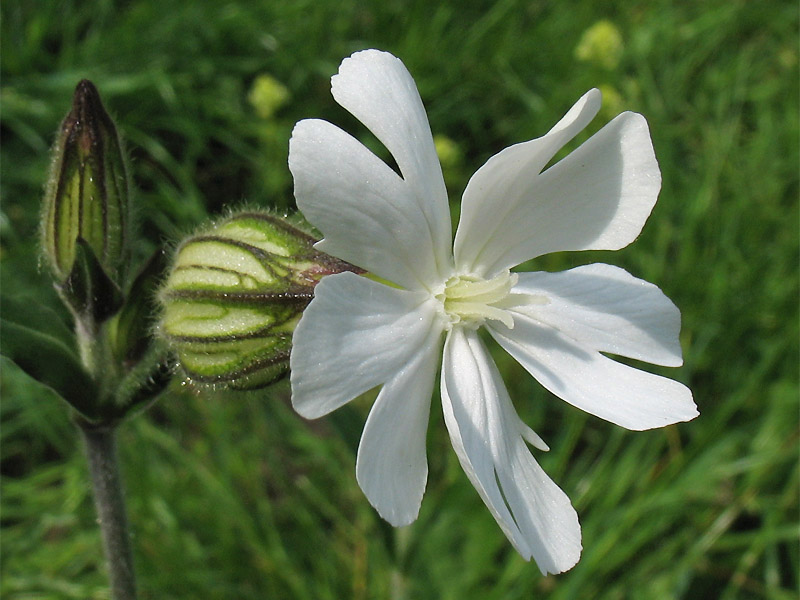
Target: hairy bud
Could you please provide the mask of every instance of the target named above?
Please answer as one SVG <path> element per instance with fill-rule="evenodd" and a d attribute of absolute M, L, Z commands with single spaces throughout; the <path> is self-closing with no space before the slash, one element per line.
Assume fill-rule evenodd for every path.
<path fill-rule="evenodd" d="M 61 125 L 53 151 L 53 157 L 44 202 L 42 221 L 42 234 L 44 254 L 57 279 L 62 282 L 69 276 L 75 260 L 77 239 L 84 240 L 110 277 L 116 281 L 124 265 L 127 246 L 129 207 L 129 187 L 123 152 L 115 126 L 102 104 L 98 91 L 90 81 L 83 80 L 76 87 L 72 107 Z"/>
<path fill-rule="evenodd" d="M 209 230 L 186 239 L 177 250 L 171 271 L 159 296 L 164 310 L 160 329 L 178 355 L 184 371 L 193 380 L 211 383 L 223 383 L 235 389 L 253 389 L 270 384 L 288 372 L 292 333 L 304 309 L 312 299 L 314 287 L 324 275 L 345 271 L 358 271 L 355 267 L 313 249 L 314 238 L 277 217 L 261 213 L 248 212 L 232 216 Z"/>

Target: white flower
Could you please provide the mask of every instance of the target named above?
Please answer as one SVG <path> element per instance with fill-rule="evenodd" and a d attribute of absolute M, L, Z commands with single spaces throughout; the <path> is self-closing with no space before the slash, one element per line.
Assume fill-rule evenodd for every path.
<path fill-rule="evenodd" d="M 576 407 L 629 429 L 642 430 L 692 419 L 698 414 L 689 389 L 677 382 L 618 363 L 602 354 L 611 353 L 670 367 L 682 364 L 679 342 L 680 312 L 657 287 L 610 265 L 592 264 L 560 273 L 511 273 L 509 269 L 527 260 L 555 251 L 623 248 L 637 238 L 658 196 L 660 175 L 645 119 L 636 113 L 622 113 L 562 161 L 543 171 L 556 152 L 588 124 L 600 108 L 600 92 L 591 89 L 546 136 L 506 148 L 474 173 L 463 195 L 460 224 L 452 247 L 448 201 L 427 118 L 413 79 L 398 58 L 372 49 L 345 59 L 331 82 L 334 99 L 370 129 L 395 158 L 400 175 L 342 129 L 322 120 L 303 120 L 293 129 L 289 159 L 298 207 L 325 236 L 317 248 L 364 269 L 392 285 L 347 272 L 322 279 L 295 332 L 291 357 L 292 404 L 307 419 L 323 416 L 377 385 L 383 386 L 365 424 L 357 456 L 356 478 L 373 507 L 396 527 L 416 520 L 427 479 L 425 439 L 432 393 L 442 351 L 441 394 L 446 425 L 462 467 L 512 544 L 526 560 L 533 557 L 544 574 L 569 570 L 581 556 L 580 526 L 568 497 L 544 474 L 525 443 L 547 451 L 545 443 L 517 417 L 499 372 L 477 332 L 481 326 L 547 389 Z"/>

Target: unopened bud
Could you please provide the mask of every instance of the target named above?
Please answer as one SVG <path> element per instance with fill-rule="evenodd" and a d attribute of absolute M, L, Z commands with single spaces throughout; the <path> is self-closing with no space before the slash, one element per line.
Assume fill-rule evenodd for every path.
<path fill-rule="evenodd" d="M 42 221 L 42 236 L 45 257 L 59 281 L 64 281 L 71 272 L 76 254 L 76 241 L 80 238 L 86 242 L 111 278 L 117 280 L 125 258 L 129 212 L 128 202 L 129 190 L 124 158 L 116 128 L 103 106 L 97 90 L 91 82 L 83 79 L 76 88 L 71 109 L 62 123 L 54 149 L 49 179 L 46 188 Z"/>
<path fill-rule="evenodd" d="M 355 267 L 315 250 L 313 237 L 272 215 L 251 212 L 235 215 L 219 223 L 209 230 L 189 238 L 178 248 L 171 271 L 160 295 L 164 310 L 160 330 L 176 351 L 184 371 L 190 379 L 210 383 L 222 383 L 237 389 L 252 389 L 268 385 L 288 372 L 292 333 L 304 309 L 312 299 L 314 287 L 323 276 L 344 271 L 359 271 Z"/>

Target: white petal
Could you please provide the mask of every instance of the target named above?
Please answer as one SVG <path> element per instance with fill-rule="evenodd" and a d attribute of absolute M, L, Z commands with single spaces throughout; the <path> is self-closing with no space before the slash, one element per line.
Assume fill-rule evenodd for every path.
<path fill-rule="evenodd" d="M 330 123 L 318 120 L 304 120 L 297 124 L 290 139 L 289 167 L 294 177 L 295 195 L 298 206 L 308 220 L 324 234 L 325 239 L 316 245 L 322 250 L 409 289 L 426 288 L 443 278 L 434 259 L 435 253 L 434 243 L 437 233 L 431 229 L 430 222 L 419 206 L 419 200 L 409 185 L 356 139 Z"/>
<path fill-rule="evenodd" d="M 460 221 L 454 244 L 457 264 L 477 273 L 482 266 L 486 266 L 496 259 L 497 250 L 486 248 L 494 236 L 503 237 L 501 227 L 517 209 L 517 204 L 536 202 L 532 195 L 532 188 L 540 172 L 556 153 L 594 118 L 601 106 L 601 95 L 598 89 L 592 89 L 583 96 L 547 134 L 539 138 L 508 147 L 492 157 L 472 176 L 463 194 Z"/>
<path fill-rule="evenodd" d="M 395 160 L 404 179 L 413 190 L 417 206 L 429 224 L 435 247 L 435 257 L 443 277 L 450 264 L 452 233 L 447 195 L 439 161 L 435 149 L 426 113 L 413 78 L 400 60 L 389 53 L 373 50 L 366 50 L 354 54 L 342 62 L 338 74 L 332 78 L 332 93 L 337 102 L 359 119 L 387 148 Z"/>
<path fill-rule="evenodd" d="M 427 294 L 396 289 L 350 273 L 342 273 L 326 277 L 316 286 L 315 297 L 305 311 L 293 335 L 293 346 L 290 358 L 292 397 L 293 407 L 305 418 L 315 418 L 328 413 L 362 393 L 392 378 L 421 349 L 425 348 L 430 330 L 438 324 L 438 316 Z"/>
<path fill-rule="evenodd" d="M 425 487 L 428 473 L 425 447 L 427 426 L 434 380 L 441 356 L 441 332 L 433 328 L 426 343 L 397 374 L 384 385 L 369 414 L 359 445 L 356 470 L 358 482 L 368 499 L 382 517 L 394 526 L 408 525 L 417 518 Z"/>
<path fill-rule="evenodd" d="M 577 561 L 581 552 L 580 531 L 577 516 L 567 496 L 546 475 L 534 459 L 524 441 L 518 419 L 497 369 L 474 331 L 455 328 L 448 335 L 445 345 L 441 386 L 444 415 L 454 448 L 466 473 L 510 541 L 526 560 L 533 558 L 543 573 L 557 573 L 570 569 Z"/>
<path fill-rule="evenodd" d="M 665 426 L 676 422 L 691 420 L 699 414 L 693 401 L 691 391 L 679 382 L 630 367 L 610 359 L 593 349 L 580 345 L 549 326 L 540 323 L 520 313 L 515 312 L 513 331 L 494 321 L 488 328 L 493 337 L 527 370 L 549 391 L 576 407 L 628 429 L 642 430 Z"/>
<path fill-rule="evenodd" d="M 541 174 L 531 171 L 521 171 L 504 182 L 498 181 L 490 196 L 490 208 L 501 213 L 494 226 L 483 230 L 465 245 L 477 248 L 463 257 L 472 260 L 473 271 L 488 276 L 532 258 L 555 251 L 598 250 L 616 250 L 629 244 L 638 236 L 657 199 L 661 179 L 646 120 L 641 115 L 624 112 L 564 159 Z M 457 264 L 462 265 L 462 256 L 457 255 Z"/>
<path fill-rule="evenodd" d="M 548 451 L 551 449 L 538 434 L 523 422 L 519 419 L 519 426 L 522 437 L 530 444 L 541 451 Z"/>
<path fill-rule="evenodd" d="M 683 363 L 679 337 L 681 319 L 679 310 L 655 285 L 634 277 L 621 268 L 599 263 L 579 267 L 560 273 L 533 272 L 519 273 L 519 282 L 511 292 L 547 297 L 548 303 L 539 303 L 519 311 L 560 331 L 568 337 L 586 347 L 660 365 L 676 367 Z"/>

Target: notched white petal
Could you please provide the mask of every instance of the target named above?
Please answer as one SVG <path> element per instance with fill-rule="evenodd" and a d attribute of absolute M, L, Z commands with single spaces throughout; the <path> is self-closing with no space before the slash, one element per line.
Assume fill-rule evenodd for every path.
<path fill-rule="evenodd" d="M 457 266 L 462 269 L 462 260 L 470 262 L 487 276 L 541 255 L 557 251 L 598 250 L 616 250 L 629 244 L 638 236 L 657 199 L 661 178 L 646 120 L 636 113 L 622 113 L 568 156 L 542 173 L 524 170 L 503 175 L 507 183 L 500 182 L 488 192 L 487 212 L 494 210 L 497 214 L 481 220 L 472 229 L 478 232 L 469 242 L 467 234 L 457 233 Z M 473 248 L 470 252 L 460 251 L 459 242 Z"/>
<path fill-rule="evenodd" d="M 497 369 L 474 331 L 456 327 L 449 334 L 445 344 L 441 389 L 445 420 L 455 450 L 464 470 L 511 543 L 526 560 L 533 558 L 543 573 L 559 573 L 571 568 L 578 560 L 581 552 L 580 529 L 577 516 L 567 496 L 546 475 L 534 459 L 525 443 L 523 436 L 536 442 L 540 441 L 531 430 L 523 430 Z"/>
<path fill-rule="evenodd" d="M 306 418 L 314 418 L 324 415 L 366 391 L 389 380 L 425 346 L 429 333 L 439 317 L 427 294 L 397 289 L 348 272 L 324 277 L 315 290 L 315 297 L 305 311 L 293 335 L 293 346 L 290 357 L 292 400 L 295 410 Z"/>
<path fill-rule="evenodd" d="M 583 96 L 548 133 L 539 138 L 508 147 L 492 157 L 472 176 L 463 194 L 460 221 L 454 244 L 454 252 L 458 268 L 491 277 L 503 267 L 488 270 L 510 243 L 517 240 L 508 237 L 504 229 L 515 217 L 521 203 L 537 202 L 537 198 L 531 195 L 532 188 L 540 172 L 556 153 L 591 121 L 600 109 L 601 95 L 598 89 L 592 89 Z M 525 226 L 536 227 L 535 222 L 529 222 Z"/>
<path fill-rule="evenodd" d="M 395 160 L 404 179 L 413 192 L 417 210 L 427 221 L 433 241 L 434 253 L 428 257 L 435 261 L 442 275 L 449 270 L 451 262 L 451 224 L 447 195 L 439 161 L 435 149 L 426 113 L 413 78 L 400 60 L 391 54 L 375 50 L 365 50 L 354 54 L 342 62 L 338 74 L 332 78 L 332 93 L 337 102 L 359 119 L 387 148 Z"/>
<path fill-rule="evenodd" d="M 429 333 L 425 343 L 406 365 L 385 384 L 370 412 L 359 445 L 356 469 L 357 479 L 366 496 L 381 516 L 394 526 L 408 525 L 417 518 L 425 488 L 428 473 L 425 447 L 427 426 L 434 381 L 441 355 L 441 331 L 434 326 Z"/>
<path fill-rule="evenodd" d="M 298 207 L 307 219 L 323 233 L 326 238 L 318 245 L 321 250 L 361 267 L 381 277 L 410 289 L 424 289 L 441 278 L 435 256 L 436 233 L 420 208 L 418 199 L 413 189 L 389 167 L 357 140 L 336 126 L 322 120 L 304 120 L 297 124 L 290 140 L 289 167 L 294 177 L 294 189 Z"/>
<path fill-rule="evenodd" d="M 642 430 L 666 426 L 678 422 L 691 420 L 699 414 L 690 390 L 679 382 L 619 363 L 590 348 L 582 346 L 550 327 L 519 313 L 515 317 L 514 330 L 507 329 L 495 322 L 489 328 L 490 333 L 506 351 L 510 354 L 549 391 L 576 407 L 630 430 Z"/>
<path fill-rule="evenodd" d="M 609 265 L 599 263 L 582 266 L 560 273 L 534 272 L 520 273 L 519 283 L 512 291 L 550 299 L 548 303 L 520 305 L 516 310 L 556 329 L 572 340 L 589 348 L 665 366 L 676 367 L 682 365 L 682 353 L 679 338 L 681 322 L 680 311 L 657 286 L 633 276 L 623 269 Z"/>

